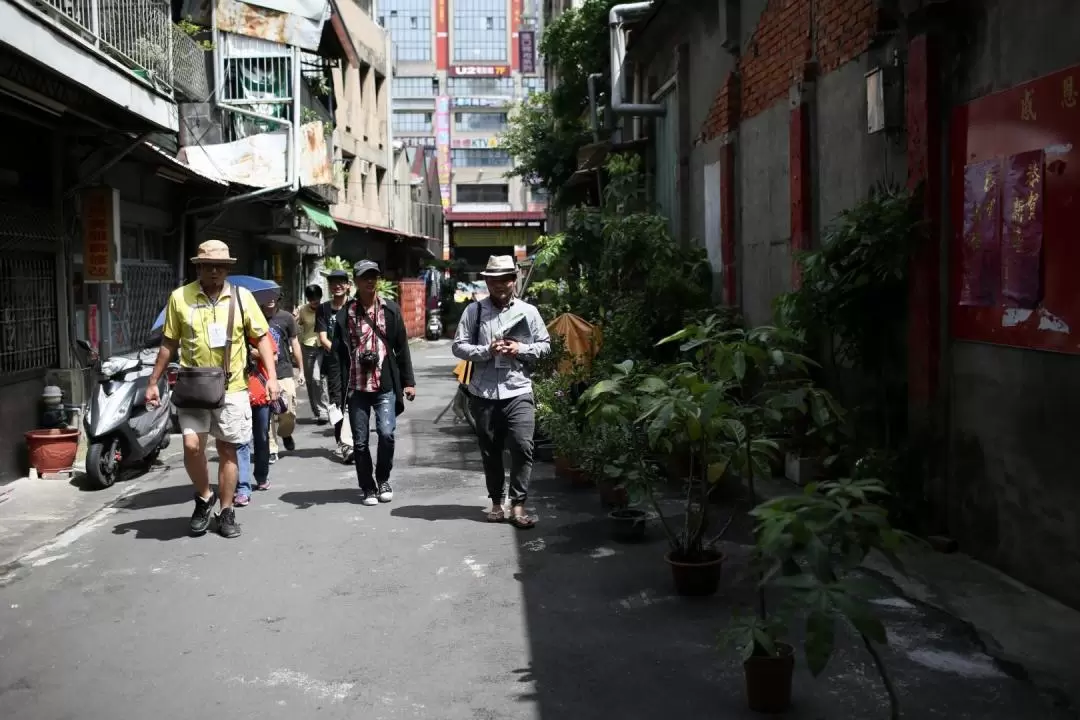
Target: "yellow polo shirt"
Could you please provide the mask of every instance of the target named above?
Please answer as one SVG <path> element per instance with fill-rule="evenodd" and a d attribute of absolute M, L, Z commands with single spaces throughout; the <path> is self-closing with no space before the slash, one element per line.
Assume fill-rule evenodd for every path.
<path fill-rule="evenodd" d="M 224 347 L 211 348 L 211 334 L 214 324 L 224 327 L 228 320 L 229 306 L 235 292 L 241 302 L 235 311 L 231 333 L 231 364 L 227 392 L 247 391 L 247 383 L 244 371 L 247 363 L 246 336 L 256 341 L 268 332 L 267 321 L 250 291 L 226 283 L 215 304 L 211 302 L 197 281 L 172 291 L 167 306 L 163 336 L 179 343 L 179 364 L 184 367 L 221 367 L 224 363 Z"/>
<path fill-rule="evenodd" d="M 298 314 L 299 338 L 301 345 L 309 347 L 316 347 L 318 344 L 318 335 L 315 329 L 317 311 L 305 303 L 300 309 Z"/>

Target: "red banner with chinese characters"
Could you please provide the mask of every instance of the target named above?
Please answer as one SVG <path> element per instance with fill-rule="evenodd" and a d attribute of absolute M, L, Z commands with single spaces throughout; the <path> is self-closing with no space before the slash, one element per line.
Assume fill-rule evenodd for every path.
<path fill-rule="evenodd" d="M 510 56 L 513 69 L 520 70 L 519 63 L 519 33 L 521 28 L 523 5 L 523 0 L 512 0 L 511 7 L 511 21 L 510 25 L 511 35 L 511 51 Z"/>
<path fill-rule="evenodd" d="M 80 217 L 83 231 L 83 282 L 88 284 L 97 283 L 120 283 L 120 271 L 118 242 L 119 230 L 119 202 L 117 192 L 112 188 L 104 186 L 86 188 L 81 192 Z"/>
<path fill-rule="evenodd" d="M 1011 156 L 1005 162 L 1002 223 L 1002 295 L 1020 308 L 1033 309 L 1038 305 L 1042 291 L 1041 268 L 1043 237 L 1043 188 L 1044 154 L 1041 149 Z"/>
<path fill-rule="evenodd" d="M 1001 275 L 1000 270 L 1001 253 L 1000 238 L 1000 161 L 992 160 L 966 166 L 964 172 L 963 226 L 961 264 L 961 288 L 959 304 L 967 306 L 988 307 L 997 303 Z"/>
<path fill-rule="evenodd" d="M 448 8 L 448 0 L 437 0 L 436 7 L 436 67 L 440 70 L 446 70 L 449 66 L 449 31 Z"/>

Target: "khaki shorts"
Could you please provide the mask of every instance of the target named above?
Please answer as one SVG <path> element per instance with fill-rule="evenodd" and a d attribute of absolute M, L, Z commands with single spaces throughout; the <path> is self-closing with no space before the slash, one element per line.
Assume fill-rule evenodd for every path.
<path fill-rule="evenodd" d="M 212 435 L 215 439 L 236 445 L 244 445 L 252 440 L 252 412 L 248 392 L 244 391 L 226 393 L 224 406 L 216 410 L 190 409 L 177 408 L 178 420 L 182 434 Z"/>

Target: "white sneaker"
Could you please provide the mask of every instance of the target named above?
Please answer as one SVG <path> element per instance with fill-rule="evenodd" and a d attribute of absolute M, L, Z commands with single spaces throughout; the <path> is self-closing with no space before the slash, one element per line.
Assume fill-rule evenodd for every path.
<path fill-rule="evenodd" d="M 380 484 L 378 492 L 378 502 L 387 503 L 392 501 L 394 496 L 392 488 L 389 482 L 384 482 Z"/>
<path fill-rule="evenodd" d="M 374 506 L 378 504 L 379 500 L 377 496 L 373 494 L 365 494 L 361 503 L 365 506 Z"/>

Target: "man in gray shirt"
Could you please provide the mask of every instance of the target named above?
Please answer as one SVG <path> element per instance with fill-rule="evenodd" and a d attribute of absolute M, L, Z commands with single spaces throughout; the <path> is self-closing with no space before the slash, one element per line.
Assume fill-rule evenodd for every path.
<path fill-rule="evenodd" d="M 511 464 L 509 487 L 510 511 L 509 521 L 520 529 L 531 528 L 537 521 L 526 513 L 525 506 L 533 461 L 535 409 L 529 365 L 550 352 L 550 335 L 536 307 L 514 297 L 517 267 L 511 256 L 491 256 L 483 273 L 489 292 L 488 297 L 469 306 L 460 319 L 453 345 L 453 355 L 474 364 L 469 385 L 471 410 L 475 419 L 488 490 L 493 505 L 487 519 L 492 523 L 508 519 L 503 504 L 505 482 L 503 456 L 504 444 L 509 441 Z"/>

